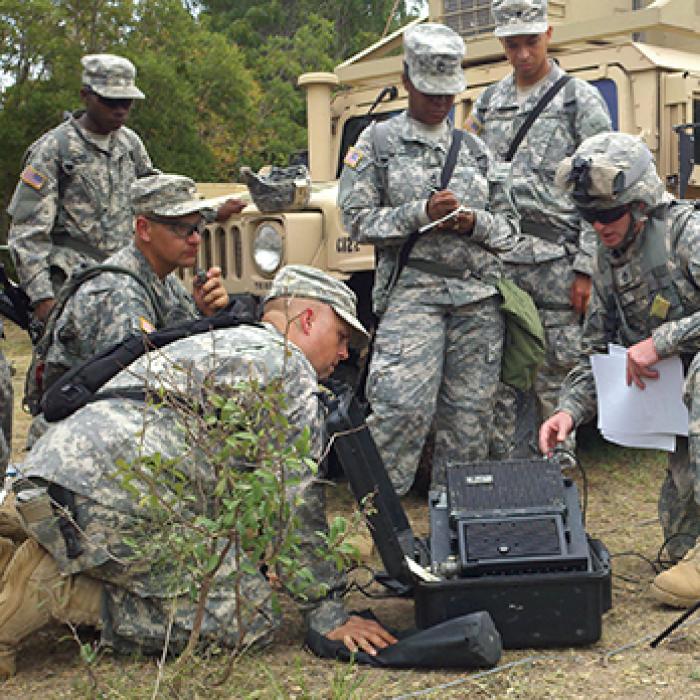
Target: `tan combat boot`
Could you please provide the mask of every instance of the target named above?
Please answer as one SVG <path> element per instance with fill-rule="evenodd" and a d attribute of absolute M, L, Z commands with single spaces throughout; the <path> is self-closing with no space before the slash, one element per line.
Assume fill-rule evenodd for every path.
<path fill-rule="evenodd" d="M 700 542 L 688 552 L 681 561 L 671 568 L 657 575 L 650 588 L 653 597 L 658 601 L 673 607 L 682 608 L 687 608 L 700 601 Z"/>
<path fill-rule="evenodd" d="M 86 575 L 62 576 L 52 558 L 35 540 L 27 539 L 17 550 L 5 570 L 0 587 L 0 679 L 14 675 L 16 651 L 21 642 L 32 633 L 40 629 L 53 619 L 78 625 L 83 624 L 98 626 L 100 619 L 102 584 Z"/>
<path fill-rule="evenodd" d="M 0 506 L 0 536 L 9 538 L 19 543 L 24 541 L 27 537 L 19 514 L 16 509 L 16 501 L 14 493 L 9 492 Z"/>
<path fill-rule="evenodd" d="M 9 538 L 0 536 L 0 581 L 2 581 L 3 572 L 13 557 L 18 546 Z"/>

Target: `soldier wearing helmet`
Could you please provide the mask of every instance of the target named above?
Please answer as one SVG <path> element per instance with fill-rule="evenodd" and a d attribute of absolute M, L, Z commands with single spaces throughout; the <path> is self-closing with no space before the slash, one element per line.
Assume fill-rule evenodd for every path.
<path fill-rule="evenodd" d="M 642 388 L 659 376 L 653 365 L 665 357 L 680 355 L 687 370 L 684 398 L 690 412 L 689 437 L 678 439 L 676 451 L 669 456 L 668 472 L 659 497 L 659 513 L 669 555 L 680 563 L 656 577 L 651 590 L 658 601 L 683 608 L 700 600 L 700 528 L 700 382 L 698 375 L 700 340 L 700 216 L 690 204 L 672 201 L 657 174 L 651 152 L 641 140 L 623 133 L 606 133 L 589 138 L 557 168 L 556 183 L 570 194 L 582 218 L 591 223 L 599 238 L 590 306 L 584 327 L 579 361 L 563 383 L 558 408 L 540 429 L 540 449 L 547 454 L 577 426 L 594 416 L 596 409 L 595 386 L 589 356 L 607 352 L 608 342 L 619 343 L 627 348 L 627 382 Z"/>

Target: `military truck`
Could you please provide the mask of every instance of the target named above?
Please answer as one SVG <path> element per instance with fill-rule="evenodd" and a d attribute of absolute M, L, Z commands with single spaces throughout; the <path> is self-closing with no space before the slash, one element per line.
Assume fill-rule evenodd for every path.
<path fill-rule="evenodd" d="M 228 292 L 264 295 L 277 269 L 285 263 L 304 263 L 321 267 L 347 282 L 359 295 L 362 320 L 371 323 L 370 296 L 374 263 L 373 247 L 351 241 L 341 222 L 336 204 L 337 180 L 347 148 L 353 144 L 362 129 L 374 119 L 384 118 L 405 108 L 408 100 L 401 84 L 401 47 L 403 31 L 417 22 L 429 20 L 448 24 L 465 38 L 467 52 L 464 65 L 468 88 L 455 99 L 453 118 L 456 126 L 464 123 L 477 96 L 486 86 L 510 73 L 499 42 L 494 36 L 489 0 L 430 0 L 428 17 L 411 23 L 337 66 L 333 73 L 306 73 L 297 82 L 307 93 L 308 137 L 308 162 L 313 181 L 312 195 L 305 209 L 272 214 L 260 213 L 252 204 L 224 224 L 208 227 L 200 252 L 200 266 L 221 265 Z M 690 198 L 700 194 L 700 158 L 700 139 L 684 141 L 687 153 L 679 160 L 679 133 L 691 138 L 696 128 L 682 126 L 700 122 L 700 0 L 587 0 L 549 0 L 549 17 L 554 29 L 550 54 L 570 73 L 593 83 L 607 102 L 615 129 L 640 135 L 654 153 L 660 172 L 673 192 L 678 188 L 682 172 L 688 181 Z M 241 187 L 201 184 L 200 189 L 207 197 L 224 193 Z"/>

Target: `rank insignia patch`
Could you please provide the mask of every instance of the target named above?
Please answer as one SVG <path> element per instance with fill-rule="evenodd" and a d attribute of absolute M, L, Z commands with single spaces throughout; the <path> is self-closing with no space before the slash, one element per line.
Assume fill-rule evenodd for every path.
<path fill-rule="evenodd" d="M 362 152 L 354 147 L 350 147 L 348 150 L 344 159 L 344 164 L 351 168 L 356 168 L 363 156 Z"/>
<path fill-rule="evenodd" d="M 21 181 L 38 191 L 44 186 L 47 178 L 36 170 L 29 164 L 23 171 L 21 175 Z"/>
<path fill-rule="evenodd" d="M 650 312 L 650 315 L 658 318 L 664 320 L 667 316 L 671 305 L 669 301 L 660 294 L 657 294 L 653 301 Z"/>

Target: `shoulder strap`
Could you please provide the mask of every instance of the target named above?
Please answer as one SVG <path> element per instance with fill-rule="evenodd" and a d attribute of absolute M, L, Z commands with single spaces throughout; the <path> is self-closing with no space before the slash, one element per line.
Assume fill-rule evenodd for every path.
<path fill-rule="evenodd" d="M 465 131 L 458 129 L 454 129 L 452 133 L 452 139 L 440 177 L 440 189 L 443 190 L 448 186 L 454 171 Z M 396 267 L 391 277 L 388 287 L 388 291 L 391 291 L 397 282 L 420 235 L 418 231 L 413 231 L 401 248 L 399 253 Z M 471 151 L 472 146 L 470 141 L 468 142 Z"/>
<path fill-rule="evenodd" d="M 47 421 L 54 422 L 67 417 L 83 406 L 92 401 L 99 389 L 123 369 L 145 354 L 184 338 L 222 328 L 228 328 L 244 325 L 263 326 L 251 318 L 225 313 L 213 317 L 197 319 L 149 334 L 134 334 L 67 372 L 46 391 L 41 402 L 42 410 Z"/>
<path fill-rule="evenodd" d="M 371 126 L 371 138 L 375 165 L 379 168 L 380 188 L 381 188 L 380 197 L 382 204 L 388 204 L 388 182 L 387 171 L 389 156 L 389 142 L 388 138 L 389 128 L 387 121 L 374 121 Z"/>
<path fill-rule="evenodd" d="M 483 117 L 488 110 L 493 95 L 499 82 L 494 82 L 484 89 L 484 90 L 479 101 L 480 102 L 477 116 L 479 121 L 483 123 Z"/>
<path fill-rule="evenodd" d="M 534 122 L 537 118 L 556 95 L 572 78 L 567 74 L 560 77 L 547 91 L 542 97 L 523 123 L 514 138 L 505 157 L 505 162 L 510 162 L 515 154 L 522 141 Z"/>

